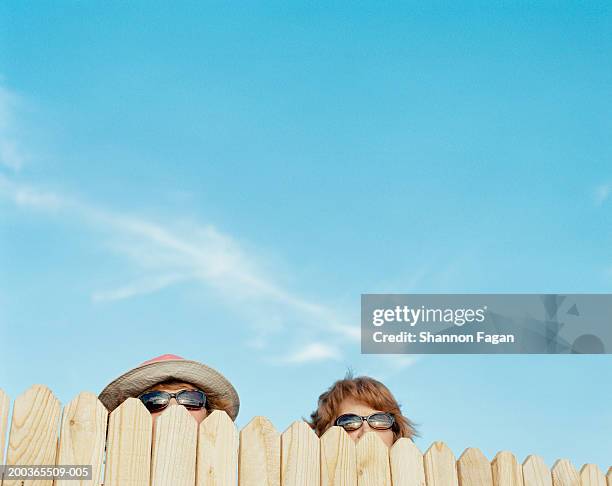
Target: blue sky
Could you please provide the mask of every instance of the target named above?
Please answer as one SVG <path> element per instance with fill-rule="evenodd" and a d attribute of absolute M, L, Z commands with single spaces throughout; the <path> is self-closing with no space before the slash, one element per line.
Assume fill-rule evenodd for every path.
<path fill-rule="evenodd" d="M 501 449 L 513 451 L 521 461 L 530 453 L 542 455 L 548 464 L 561 457 L 606 468 L 612 464 L 612 356 L 361 356 L 358 349 L 359 294 L 381 292 L 609 292 L 612 282 L 612 210 L 611 87 L 612 11 L 606 2 L 505 2 L 419 3 L 409 2 L 259 3 L 77 2 L 0 3 L 0 341 L 3 351 L 0 386 L 14 398 L 32 383 L 47 383 L 64 403 L 83 389 L 98 391 L 118 374 L 157 354 L 174 353 L 206 362 L 229 376 L 241 395 L 240 427 L 257 414 L 269 416 L 280 431 L 312 410 L 320 393 L 350 368 L 385 380 L 419 428 L 422 451 L 434 440 L 445 440 L 458 456 L 467 446 L 478 446 L 490 458 Z"/>

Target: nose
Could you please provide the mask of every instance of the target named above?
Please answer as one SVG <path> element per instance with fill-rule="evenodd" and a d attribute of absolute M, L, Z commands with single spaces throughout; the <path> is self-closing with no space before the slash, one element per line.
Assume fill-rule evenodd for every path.
<path fill-rule="evenodd" d="M 369 425 L 367 421 L 364 421 L 362 425 L 358 430 L 357 433 L 357 437 L 359 438 L 363 436 L 364 434 L 373 430 Z"/>

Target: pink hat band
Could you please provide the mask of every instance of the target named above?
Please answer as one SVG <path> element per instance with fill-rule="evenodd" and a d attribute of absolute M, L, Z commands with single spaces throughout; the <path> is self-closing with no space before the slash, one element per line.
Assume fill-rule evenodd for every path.
<path fill-rule="evenodd" d="M 172 360 L 184 360 L 185 358 L 172 354 L 164 354 L 146 361 L 142 363 L 141 364 L 140 366 L 156 362 Z"/>

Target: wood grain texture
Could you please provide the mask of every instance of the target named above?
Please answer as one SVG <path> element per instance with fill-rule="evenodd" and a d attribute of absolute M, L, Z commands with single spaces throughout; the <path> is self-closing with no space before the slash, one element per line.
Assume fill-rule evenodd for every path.
<path fill-rule="evenodd" d="M 423 455 L 413 441 L 407 438 L 399 438 L 391 448 L 389 453 L 390 457 L 391 475 L 393 486 L 425 486 L 426 482 L 423 461 Z"/>
<path fill-rule="evenodd" d="M 334 486 L 612 486 L 612 467 L 605 474 L 594 464 L 586 464 L 579 471 L 566 459 L 558 460 L 550 471 L 540 456 L 530 455 L 521 466 L 513 454 L 505 451 L 498 453 L 490 464 L 479 449 L 467 448 L 457 461 L 445 443 L 435 442 L 423 455 L 410 439 L 401 439 L 388 449 L 376 433 L 368 433 L 356 444 L 342 428 L 332 427 L 319 439 L 304 421 L 296 421 L 280 436 L 266 417 L 255 417 L 239 435 L 235 425 L 225 412 L 215 411 L 199 426 L 184 407 L 171 406 L 158 419 L 154 429 L 150 415 L 139 400 L 131 398 L 112 413 L 108 429 L 106 466 L 104 482 L 105 486 L 228 486 Z M 100 484 L 108 413 L 93 393 L 83 392 L 65 406 L 62 417 L 60 404 L 49 389 L 36 384 L 15 400 L 13 414 L 9 418 L 10 400 L 0 389 L 0 464 L 7 431 L 10 427 L 6 464 L 48 465 L 55 464 L 93 464 L 94 484 Z M 51 480 L 5 481 L 1 486 L 52 486 Z M 90 481 L 58 481 L 53 486 L 90 486 Z"/>
<path fill-rule="evenodd" d="M 170 405 L 155 422 L 153 428 L 153 437 L 151 467 L 151 486 L 194 486 L 196 473 L 197 438 L 198 434 L 198 423 L 184 406 Z"/>
<path fill-rule="evenodd" d="M 62 419 L 57 464 L 64 465 L 92 465 L 92 479 L 94 483 L 88 480 L 76 481 L 57 480 L 55 486 L 87 486 L 100 483 L 106 437 L 108 412 L 93 393 L 83 392 L 65 406 Z"/>
<path fill-rule="evenodd" d="M 533 455 L 529 455 L 523 463 L 523 476 L 524 486 L 552 486 L 552 478 L 551 473 L 544 461 L 540 456 Z"/>
<path fill-rule="evenodd" d="M 107 453 L 104 485 L 109 486 L 150 486 L 150 475 L 152 440 L 152 417 L 141 401 L 135 398 L 128 398 L 123 404 L 111 413 L 108 428 Z"/>
<path fill-rule="evenodd" d="M 240 433 L 239 462 L 239 486 L 280 486 L 280 435 L 268 419 L 264 417 L 254 417 Z"/>
<path fill-rule="evenodd" d="M 239 441 L 237 428 L 225 411 L 215 410 L 200 425 L 199 429 L 196 474 L 196 486 L 224 486 L 237 484 L 238 470 L 238 455 Z"/>
<path fill-rule="evenodd" d="M 281 486 L 320 486 L 320 448 L 319 439 L 311 428 L 304 420 L 294 422 L 286 431 L 281 434 Z"/>
<path fill-rule="evenodd" d="M 581 481 L 582 486 L 606 486 L 606 477 L 596 464 L 585 464 L 581 469 L 579 474 Z"/>
<path fill-rule="evenodd" d="M 357 472 L 357 482 L 358 486 L 391 486 L 391 478 L 389 456 L 389 449 L 376 432 L 368 432 L 361 437 L 356 446 Z"/>
<path fill-rule="evenodd" d="M 493 477 L 491 464 L 480 450 L 476 448 L 468 448 L 462 453 L 457 462 L 458 481 L 460 486 L 493 486 Z"/>
<path fill-rule="evenodd" d="M 559 459 L 553 466 L 551 472 L 552 474 L 553 486 L 581 486 L 580 477 L 577 470 L 569 460 L 565 459 Z"/>
<path fill-rule="evenodd" d="M 458 486 L 458 477 L 456 467 L 455 458 L 452 452 L 444 442 L 434 442 L 424 455 L 424 467 L 427 486 Z"/>
<path fill-rule="evenodd" d="M 492 462 L 492 469 L 494 486 L 523 486 L 523 476 L 522 467 L 518 462 L 515 456 L 511 452 L 505 451 L 500 451 L 495 457 Z"/>
<path fill-rule="evenodd" d="M 355 486 L 357 483 L 357 473 L 356 450 L 355 443 L 341 427 L 334 426 L 327 430 L 320 439 L 321 457 L 321 486 Z"/>
<path fill-rule="evenodd" d="M 8 423 L 8 419 L 10 404 L 10 400 L 7 394 L 0 388 L 0 464 L 4 464 L 4 453 L 6 445 L 6 440 Z"/>
<path fill-rule="evenodd" d="M 60 403 L 50 390 L 42 385 L 34 385 L 15 400 L 11 424 L 6 464 L 11 465 L 55 465 L 57 449 L 59 423 L 61 414 L 61 407 Z M 5 479 L 2 486 L 52 486 L 52 480 L 9 480 Z"/>

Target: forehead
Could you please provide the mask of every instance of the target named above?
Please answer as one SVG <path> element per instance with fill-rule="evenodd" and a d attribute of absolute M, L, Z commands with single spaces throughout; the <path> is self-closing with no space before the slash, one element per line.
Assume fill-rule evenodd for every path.
<path fill-rule="evenodd" d="M 170 382 L 160 383 L 153 386 L 148 390 L 165 391 L 171 392 L 188 389 L 191 390 L 197 389 L 197 387 L 189 383 L 177 381 L 172 381 L 174 382 Z"/>
<path fill-rule="evenodd" d="M 366 403 L 356 400 L 352 398 L 347 398 L 342 401 L 336 414 L 337 416 L 348 413 L 353 413 L 357 414 L 361 416 L 366 416 L 378 412 L 384 412 L 383 410 L 379 410 L 372 407 Z"/>

